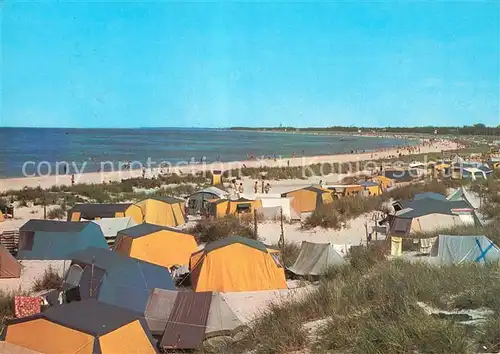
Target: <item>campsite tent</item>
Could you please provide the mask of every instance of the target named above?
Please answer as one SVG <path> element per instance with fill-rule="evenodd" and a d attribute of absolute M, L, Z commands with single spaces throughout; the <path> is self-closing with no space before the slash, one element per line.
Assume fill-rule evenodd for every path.
<path fill-rule="evenodd" d="M 480 207 L 480 203 L 479 198 L 476 198 L 468 192 L 465 188 L 466 187 L 460 187 L 447 198 L 447 200 L 452 201 L 466 201 L 472 208 L 477 209 Z"/>
<path fill-rule="evenodd" d="M 207 207 L 209 216 L 213 217 L 214 218 L 222 218 L 227 215 L 228 205 L 229 205 L 229 201 L 224 199 L 217 199 L 219 200 L 208 201 Z"/>
<path fill-rule="evenodd" d="M 301 247 L 300 252 L 293 266 L 288 269 L 296 275 L 319 275 L 324 274 L 327 269 L 331 266 L 344 264 L 344 260 L 336 251 L 331 243 L 314 243 L 303 241 Z"/>
<path fill-rule="evenodd" d="M 149 291 L 154 288 L 175 289 L 169 270 L 163 267 L 125 256 L 105 249 L 89 248 L 83 251 L 77 252 L 70 256 L 72 260 L 72 264 L 80 266 L 83 270 L 81 277 L 75 281 L 71 281 L 67 278 L 65 283 L 78 284 L 79 295 L 82 299 L 95 298 L 102 302 L 143 313 L 149 297 Z"/>
<path fill-rule="evenodd" d="M 220 189 L 212 186 L 207 188 L 200 190 L 190 195 L 188 199 L 188 204 L 187 211 L 188 209 L 188 214 L 193 215 L 202 214 L 208 211 L 208 201 L 212 201 L 222 199 L 226 199 L 229 197 L 229 193 Z"/>
<path fill-rule="evenodd" d="M 462 171 L 462 177 L 464 178 L 468 178 L 474 180 L 482 180 L 487 178 L 487 176 L 485 172 L 478 168 L 473 167 L 469 168 L 464 168 Z"/>
<path fill-rule="evenodd" d="M 363 194 L 366 188 L 360 184 L 338 184 L 334 185 L 326 185 L 323 187 L 333 192 L 334 197 L 338 198 L 339 197 L 343 197 L 354 196 Z M 377 184 L 376 189 L 380 188 Z"/>
<path fill-rule="evenodd" d="M 269 252 L 267 247 L 259 241 L 243 237 L 232 236 L 207 244 L 204 249 L 193 254 L 190 261 L 191 278 L 193 289 L 198 292 L 205 291 L 219 291 L 224 292 L 281 289 L 287 289 L 284 271 L 277 258 L 280 254 L 273 252 Z"/>
<path fill-rule="evenodd" d="M 405 182 L 409 182 L 418 177 L 419 176 L 418 171 L 419 170 L 413 169 L 394 169 L 392 170 L 384 170 L 384 177 L 385 177 L 392 180 L 396 183 Z"/>
<path fill-rule="evenodd" d="M 0 278 L 19 278 L 21 274 L 21 268 L 22 268 L 20 264 L 9 252 L 1 243 L 0 246 Z"/>
<path fill-rule="evenodd" d="M 74 252 L 85 249 L 88 247 L 109 248 L 100 227 L 92 222 L 68 222 L 44 220 L 31 220 L 20 228 L 20 238 L 19 249 L 17 257 L 19 259 L 54 260 L 62 260 L 67 259 L 68 255 Z"/>
<path fill-rule="evenodd" d="M 5 342 L 42 353 L 52 354 L 61 353 L 86 354 L 99 353 L 103 354 L 126 353 L 157 353 L 153 339 L 141 314 L 92 300 L 78 302 L 52 307 L 39 314 L 9 321 L 1 336 Z"/>
<path fill-rule="evenodd" d="M 212 185 L 214 186 L 223 184 L 222 183 L 222 171 L 220 170 L 213 170 L 212 173 Z"/>
<path fill-rule="evenodd" d="M 391 179 L 387 177 L 383 176 L 376 176 L 372 178 L 372 181 L 379 184 L 381 187 L 383 191 L 384 191 L 390 188 L 394 185 L 394 181 Z"/>
<path fill-rule="evenodd" d="M 195 293 L 183 292 L 160 289 L 154 289 L 151 294 L 146 308 L 145 315 L 146 321 L 151 332 L 156 337 L 162 337 L 169 322 L 183 324 L 183 326 L 177 326 L 177 328 L 169 328 L 169 332 L 175 333 L 174 338 L 178 335 L 182 339 L 194 331 L 203 329 L 203 333 L 197 332 L 196 339 L 190 342 L 191 347 L 184 346 L 188 349 L 196 348 L 201 342 L 203 338 L 211 337 L 221 335 L 230 335 L 240 329 L 243 325 L 221 294 L 216 292 L 205 292 Z M 198 313 L 198 318 L 190 318 L 184 314 L 180 319 L 181 312 L 173 312 L 177 307 L 186 305 L 196 298 L 186 297 L 190 294 L 200 294 L 198 298 L 204 300 L 197 302 L 196 312 Z M 166 337 L 163 343 L 168 345 L 168 338 Z"/>
<path fill-rule="evenodd" d="M 194 236 L 183 231 L 168 227 L 155 225 L 147 223 L 143 223 L 133 227 L 120 231 L 114 246 L 114 251 L 124 255 L 169 268 L 175 265 L 188 265 L 191 254 L 197 250 L 197 244 Z"/>
<path fill-rule="evenodd" d="M 128 203 L 123 203 L 121 204 L 76 204 L 68 213 L 68 221 L 92 220 L 96 220 L 104 218 L 113 218 L 130 217 L 137 223 L 141 223 L 143 220 L 142 210 L 136 205 Z"/>
<path fill-rule="evenodd" d="M 93 222 L 100 226 L 100 227 L 109 246 L 112 247 L 116 239 L 118 232 L 136 225 L 138 224 L 130 217 L 125 217 L 123 218 L 105 218 L 97 220 L 93 220 Z"/>
<path fill-rule="evenodd" d="M 421 192 L 423 193 L 418 193 L 414 195 L 413 200 L 431 199 L 445 201 L 448 199 L 443 195 L 439 193 L 431 192 Z"/>
<path fill-rule="evenodd" d="M 394 204 L 397 210 L 396 214 L 390 218 L 390 228 L 389 233 L 391 236 L 404 237 L 413 232 L 422 232 L 433 231 L 454 226 L 475 223 L 474 211 L 469 204 L 463 201 L 459 201 L 453 202 L 445 200 L 446 201 L 430 198 L 425 198 L 406 202 L 400 201 Z"/>
<path fill-rule="evenodd" d="M 365 192 L 368 196 L 378 196 L 382 194 L 382 189 L 380 185 L 378 183 L 370 181 L 362 181 L 358 184 L 364 188 Z"/>
<path fill-rule="evenodd" d="M 314 211 L 317 207 L 323 204 L 331 203 L 333 200 L 332 191 L 324 188 L 314 186 L 311 186 L 288 192 L 281 195 L 283 197 L 293 197 L 293 207 L 297 212 L 301 213 L 306 212 L 310 212 Z"/>
<path fill-rule="evenodd" d="M 149 198 L 135 204 L 141 209 L 145 222 L 162 226 L 168 226 L 173 227 L 184 224 L 186 222 L 184 214 L 184 200 L 171 197 L 156 197 L 152 198 Z"/>
<path fill-rule="evenodd" d="M 282 198 L 280 196 L 276 197 L 264 197 L 260 198 L 261 203 L 262 207 L 257 209 L 257 212 L 264 216 L 265 219 L 274 219 L 279 218 L 282 211 L 283 217 L 287 220 L 299 220 L 300 216 L 298 212 L 293 208 L 293 198 Z"/>
<path fill-rule="evenodd" d="M 240 199 L 233 200 L 229 200 L 227 213 L 231 215 L 245 213 L 253 213 L 254 210 L 261 207 L 262 205 L 261 201 L 259 200 L 254 200 L 243 198 L 238 198 Z"/>
<path fill-rule="evenodd" d="M 431 254 L 438 257 L 431 257 L 432 262 L 443 265 L 456 264 L 472 262 L 481 263 L 500 262 L 500 248 L 484 235 L 478 236 L 461 236 L 439 235 L 437 242 L 434 246 Z"/>

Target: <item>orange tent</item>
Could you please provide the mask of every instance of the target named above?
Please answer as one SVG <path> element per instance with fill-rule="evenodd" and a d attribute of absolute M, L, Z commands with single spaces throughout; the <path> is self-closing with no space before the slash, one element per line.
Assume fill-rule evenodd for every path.
<path fill-rule="evenodd" d="M 283 197 L 292 197 L 294 198 L 292 202 L 294 209 L 301 213 L 306 212 L 310 212 L 314 211 L 317 207 L 323 204 L 331 203 L 333 200 L 333 195 L 331 190 L 330 190 L 315 186 L 311 186 L 288 192 L 281 195 Z"/>
<path fill-rule="evenodd" d="M 279 253 L 274 250 L 270 251 L 264 244 L 256 240 L 243 237 L 232 236 L 210 243 L 202 250 L 193 254 L 190 261 L 191 278 L 193 289 L 198 292 L 205 291 L 234 292 L 264 290 L 283 289 L 287 288 L 284 270 L 279 261 Z"/>
<path fill-rule="evenodd" d="M 21 274 L 21 270 L 22 268 L 20 264 L 9 252 L 1 243 L 0 246 L 0 278 L 19 278 Z"/>
<path fill-rule="evenodd" d="M 30 350 L 47 354 L 88 354 L 99 353 L 104 354 L 127 353 L 157 353 L 151 335 L 141 314 L 125 309 L 91 300 L 73 302 L 60 306 L 52 307 L 39 314 L 15 320 L 9 321 L 0 338 L 7 343 Z"/>
<path fill-rule="evenodd" d="M 170 268 L 174 265 L 188 265 L 191 254 L 197 250 L 197 244 L 194 236 L 179 230 L 168 227 L 145 223 L 120 231 L 117 236 L 114 247 L 114 251 L 125 255 L 151 263 Z"/>
<path fill-rule="evenodd" d="M 122 203 L 120 204 L 76 204 L 68 213 L 68 221 L 79 221 L 83 219 L 88 220 L 98 220 L 104 218 L 130 217 L 137 223 L 143 222 L 143 215 L 140 207 L 136 205 L 128 203 Z"/>

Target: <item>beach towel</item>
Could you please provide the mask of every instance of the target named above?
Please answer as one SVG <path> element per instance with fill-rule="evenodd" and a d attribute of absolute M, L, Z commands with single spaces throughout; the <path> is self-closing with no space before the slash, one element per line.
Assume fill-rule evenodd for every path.
<path fill-rule="evenodd" d="M 431 237 L 433 238 L 428 238 L 420 239 L 420 253 L 425 254 L 430 254 L 433 246 L 437 239 L 437 237 Z"/>
<path fill-rule="evenodd" d="M 393 237 L 395 236 L 391 237 L 391 256 L 398 257 L 402 256 L 402 238 L 400 237 Z"/>
<path fill-rule="evenodd" d="M 40 313 L 41 311 L 41 303 L 42 299 L 40 297 L 20 296 L 15 296 L 14 300 L 15 306 L 15 314 L 16 318 L 21 318 Z"/>

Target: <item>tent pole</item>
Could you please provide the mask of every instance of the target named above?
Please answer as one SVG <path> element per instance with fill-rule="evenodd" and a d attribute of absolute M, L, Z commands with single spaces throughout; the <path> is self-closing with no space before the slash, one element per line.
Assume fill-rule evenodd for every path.
<path fill-rule="evenodd" d="M 258 231 L 257 216 L 257 212 L 256 208 L 253 209 L 254 223 L 254 235 L 256 239 L 257 237 Z"/>
<path fill-rule="evenodd" d="M 282 261 L 284 265 L 284 260 L 285 245 L 284 234 L 283 215 L 283 207 L 280 207 L 280 221 L 281 233 L 280 235 L 279 246 L 281 246 Z"/>

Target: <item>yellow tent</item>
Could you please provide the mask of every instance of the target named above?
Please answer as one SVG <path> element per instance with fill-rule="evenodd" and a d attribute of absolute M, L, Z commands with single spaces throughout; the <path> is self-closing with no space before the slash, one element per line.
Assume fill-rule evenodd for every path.
<path fill-rule="evenodd" d="M 372 180 L 376 183 L 380 184 L 382 190 L 386 190 L 394 185 L 394 180 L 384 176 L 377 176 L 372 178 Z"/>
<path fill-rule="evenodd" d="M 254 210 L 262 207 L 262 203 L 260 199 L 258 200 L 251 200 L 244 198 L 240 198 L 236 200 L 222 200 L 222 199 L 210 201 L 208 203 L 208 207 L 209 215 L 216 218 L 221 218 L 227 215 L 233 215 L 247 213 L 253 213 Z"/>
<path fill-rule="evenodd" d="M 260 207 L 262 207 L 262 203 L 261 200 L 251 200 L 244 198 L 240 198 L 236 200 L 229 200 L 228 207 L 228 214 L 234 215 L 232 214 L 249 213 L 253 213 L 254 210 Z"/>
<path fill-rule="evenodd" d="M 332 190 L 324 189 L 320 187 L 313 186 L 309 186 L 304 188 L 281 194 L 282 197 L 292 197 L 294 198 L 292 202 L 294 209 L 301 213 L 306 212 L 311 212 L 315 210 L 319 205 L 325 204 L 333 202 Z"/>
<path fill-rule="evenodd" d="M 223 218 L 227 213 L 229 202 L 228 200 L 222 199 L 218 199 L 216 200 L 209 200 L 208 203 L 208 212 L 211 217 L 216 218 Z"/>
<path fill-rule="evenodd" d="M 135 204 L 141 209 L 145 222 L 157 225 L 174 227 L 185 223 L 186 222 L 184 214 L 184 201 L 173 197 L 156 197 L 152 198 L 149 198 Z"/>
<path fill-rule="evenodd" d="M 222 171 L 218 170 L 214 170 L 213 172 L 212 170 L 212 185 L 214 186 L 221 185 L 222 183 Z"/>
<path fill-rule="evenodd" d="M 361 194 L 365 189 L 365 187 L 361 185 L 347 185 L 344 190 L 344 196 L 352 196 Z"/>
<path fill-rule="evenodd" d="M 95 300 L 74 301 L 61 306 L 52 307 L 42 313 L 36 315 L 9 321 L 1 336 L 1 340 L 21 348 L 47 354 L 86 354 L 99 353 L 104 354 L 127 353 L 157 353 L 151 335 L 144 319 L 139 317 L 137 313 L 111 305 L 100 303 Z M 126 292 L 123 296 L 127 296 Z"/>
<path fill-rule="evenodd" d="M 378 184 L 378 183 L 370 181 L 366 181 L 364 182 L 360 182 L 360 184 L 368 194 L 370 196 L 378 196 L 382 194 L 382 190 L 381 185 Z"/>
<path fill-rule="evenodd" d="M 4 221 L 5 219 L 3 214 L 1 210 L 0 211 L 0 222 Z"/>
<path fill-rule="evenodd" d="M 287 288 L 284 270 L 280 263 L 275 258 L 280 254 L 276 252 L 270 252 L 264 244 L 258 241 L 242 237 L 232 236 L 210 243 L 202 250 L 193 254 L 190 261 L 191 278 L 193 289 L 198 292 L 206 291 L 231 292 L 283 289 Z"/>
<path fill-rule="evenodd" d="M 144 223 L 139 225 L 120 231 L 115 242 L 113 250 L 124 255 L 169 268 L 175 265 L 188 265 L 191 254 L 197 250 L 197 244 L 193 235 L 168 227 L 155 225 L 147 223 Z"/>
<path fill-rule="evenodd" d="M 68 213 L 68 221 L 80 221 L 81 219 L 90 220 L 96 220 L 104 218 L 109 218 L 130 217 L 137 223 L 141 223 L 143 220 L 141 209 L 136 205 L 129 203 L 123 203 L 121 204 L 76 204 Z"/>

